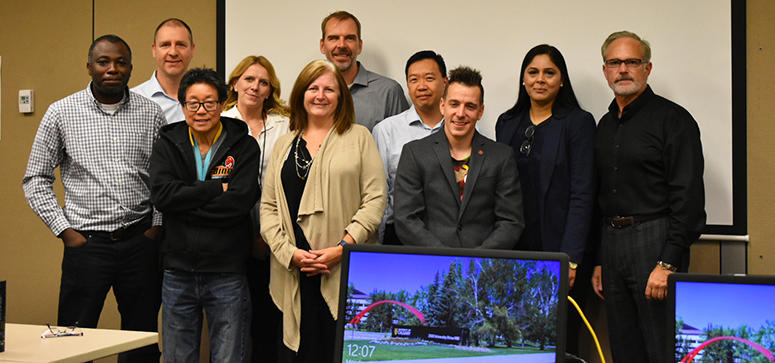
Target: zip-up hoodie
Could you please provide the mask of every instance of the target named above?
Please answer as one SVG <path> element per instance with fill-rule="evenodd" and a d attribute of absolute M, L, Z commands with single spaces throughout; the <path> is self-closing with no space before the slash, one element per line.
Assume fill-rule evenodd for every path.
<path fill-rule="evenodd" d="M 156 208 L 162 212 L 164 232 L 161 246 L 162 264 L 165 269 L 193 272 L 243 273 L 254 237 L 249 212 L 259 198 L 260 191 L 257 180 L 259 164 L 259 148 L 256 143 L 247 133 L 245 122 L 221 116 L 224 138 L 212 157 L 204 181 L 198 181 L 193 148 L 189 136 L 188 126 L 184 121 L 163 126 L 153 149 L 150 166 L 151 199 Z M 228 190 L 224 193 L 222 185 L 228 182 Z"/>

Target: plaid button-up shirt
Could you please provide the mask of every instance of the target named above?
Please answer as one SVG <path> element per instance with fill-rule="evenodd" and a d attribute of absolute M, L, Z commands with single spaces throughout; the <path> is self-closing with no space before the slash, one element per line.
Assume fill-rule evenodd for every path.
<path fill-rule="evenodd" d="M 164 116 L 158 105 L 140 95 L 128 91 L 114 114 L 106 113 L 93 95 L 89 83 L 87 88 L 52 104 L 44 115 L 33 143 L 23 183 L 24 192 L 29 205 L 56 236 L 66 229 L 110 231 L 135 223 L 153 211 L 150 200 L 149 167 L 152 148 L 161 127 L 166 124 Z M 60 207 L 53 189 L 54 170 L 59 166 L 65 193 L 64 207 Z M 154 225 L 161 225 L 161 215 L 154 212 Z"/>

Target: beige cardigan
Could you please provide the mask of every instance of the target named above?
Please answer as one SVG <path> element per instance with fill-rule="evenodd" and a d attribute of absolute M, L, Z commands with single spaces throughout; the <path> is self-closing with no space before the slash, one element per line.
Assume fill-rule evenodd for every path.
<path fill-rule="evenodd" d="M 368 129 L 360 125 L 355 124 L 340 136 L 332 129 L 326 137 L 313 161 L 299 207 L 298 223 L 313 250 L 336 246 L 347 231 L 358 243 L 375 243 L 377 229 L 384 213 L 386 202 L 386 181 L 383 165 L 375 143 Z M 293 253 L 297 249 L 281 179 L 281 170 L 286 157 L 293 152 L 293 140 L 298 132 L 291 132 L 283 136 L 277 141 L 268 164 L 261 200 L 261 234 L 272 251 L 270 279 L 270 292 L 274 302 L 283 313 L 283 340 L 285 345 L 296 352 L 299 348 L 300 308 L 299 269 L 291 264 Z M 332 266 L 330 275 L 323 275 L 321 281 L 321 292 L 335 320 L 338 315 L 340 265 Z"/>

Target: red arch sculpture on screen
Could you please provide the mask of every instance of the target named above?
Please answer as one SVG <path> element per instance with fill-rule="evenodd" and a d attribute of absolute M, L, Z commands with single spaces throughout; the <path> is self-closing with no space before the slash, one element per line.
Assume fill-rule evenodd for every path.
<path fill-rule="evenodd" d="M 415 315 L 420 321 L 422 325 L 425 325 L 424 315 L 419 311 L 413 307 L 407 304 L 398 301 L 390 300 L 383 300 L 374 303 L 370 305 L 363 310 L 354 317 L 348 324 L 356 325 L 367 312 L 371 309 L 379 305 L 387 303 L 391 303 L 396 304 L 403 307 L 407 309 Z"/>
<path fill-rule="evenodd" d="M 700 352 L 707 346 L 717 341 L 724 340 L 733 340 L 742 342 L 749 345 L 758 351 L 772 362 L 775 362 L 774 354 L 764 347 L 754 342 L 744 339 L 738 337 L 730 336 L 723 336 L 721 337 L 716 337 L 708 340 L 704 342 L 689 353 L 679 362 L 684 363 L 691 363 L 696 356 Z"/>

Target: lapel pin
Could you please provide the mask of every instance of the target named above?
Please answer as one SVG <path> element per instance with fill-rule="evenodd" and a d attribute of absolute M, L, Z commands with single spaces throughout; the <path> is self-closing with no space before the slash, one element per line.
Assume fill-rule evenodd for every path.
<path fill-rule="evenodd" d="M 483 151 L 482 150 L 478 150 L 478 154 L 481 155 L 483 155 Z"/>

